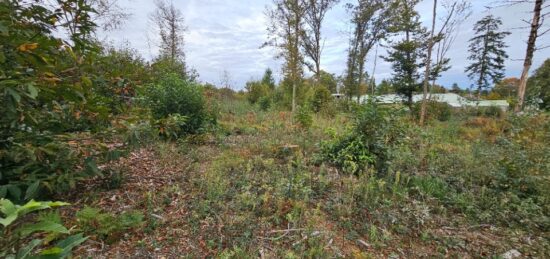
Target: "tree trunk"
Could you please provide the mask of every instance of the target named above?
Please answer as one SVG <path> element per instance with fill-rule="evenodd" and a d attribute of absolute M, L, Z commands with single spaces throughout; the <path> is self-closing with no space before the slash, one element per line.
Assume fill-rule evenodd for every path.
<path fill-rule="evenodd" d="M 375 83 L 375 79 L 374 75 L 376 71 L 377 64 L 378 52 L 378 46 L 377 44 L 375 52 L 375 56 L 373 68 L 373 71 L 372 71 L 370 83 L 372 88 L 371 91 L 371 95 L 374 96 L 375 92 L 375 87 L 376 89 Z"/>
<path fill-rule="evenodd" d="M 518 102 L 515 108 L 515 112 L 519 112 L 522 111 L 524 103 L 528 77 L 530 68 L 531 68 L 533 56 L 535 51 L 535 46 L 538 35 L 538 30 L 540 26 L 540 17 L 542 8 L 543 0 L 536 0 L 534 10 L 533 19 L 531 25 L 531 29 L 529 37 L 528 42 L 524 63 L 524 67 L 521 75 L 519 88 L 518 91 Z"/>
<path fill-rule="evenodd" d="M 296 109 L 296 83 L 294 80 L 293 84 L 292 95 L 292 113 L 294 113 Z"/>
<path fill-rule="evenodd" d="M 420 121 L 420 125 L 423 125 L 426 117 L 427 101 L 428 90 L 429 84 L 429 80 L 431 65 L 432 52 L 434 43 L 434 36 L 436 20 L 437 12 L 437 0 L 434 0 L 433 11 L 432 27 L 429 40 L 427 53 L 426 66 L 423 85 L 423 96 L 421 108 Z"/>

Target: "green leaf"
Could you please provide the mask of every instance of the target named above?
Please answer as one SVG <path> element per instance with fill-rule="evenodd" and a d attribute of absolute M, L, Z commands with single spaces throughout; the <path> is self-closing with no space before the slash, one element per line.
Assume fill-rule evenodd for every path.
<path fill-rule="evenodd" d="M 25 198 L 23 199 L 28 200 L 33 198 L 37 195 L 40 185 L 40 181 L 36 181 L 28 187 L 26 191 Z"/>
<path fill-rule="evenodd" d="M 4 63 L 6 60 L 6 58 L 3 52 L 0 52 L 0 63 Z"/>
<path fill-rule="evenodd" d="M 95 161 L 92 157 L 89 157 L 85 159 L 85 167 L 84 172 L 90 176 L 99 175 L 101 174 L 101 172 L 98 167 Z"/>
<path fill-rule="evenodd" d="M 42 255 L 49 256 L 58 255 L 63 252 L 63 249 L 58 247 L 53 247 L 42 251 L 40 254 Z"/>
<path fill-rule="evenodd" d="M 1 22 L 0 23 L 0 35 L 5 36 L 9 36 L 9 30 L 7 26 Z"/>
<path fill-rule="evenodd" d="M 63 252 L 58 255 L 62 258 L 68 256 L 71 252 L 73 248 L 79 245 L 84 242 L 89 238 L 87 237 L 83 237 L 83 235 L 81 234 L 77 234 L 68 237 L 65 239 L 57 243 L 56 246 L 62 248 Z"/>
<path fill-rule="evenodd" d="M 31 200 L 24 205 L 18 208 L 18 213 L 21 217 L 22 216 L 29 213 L 33 211 L 47 209 L 51 207 L 45 202 L 39 202 L 32 200 Z"/>
<path fill-rule="evenodd" d="M 82 75 L 81 80 L 83 85 L 88 88 L 92 86 L 93 84 L 89 77 L 83 76 Z"/>
<path fill-rule="evenodd" d="M 0 224 L 1 224 L 5 227 L 9 226 L 12 222 L 16 220 L 18 215 L 16 206 L 9 200 L 5 199 L 0 199 L 0 210 L 5 216 L 5 218 L 0 217 Z"/>
<path fill-rule="evenodd" d="M 7 189 L 10 195 L 17 200 L 19 200 L 21 198 L 22 192 L 20 188 L 18 186 L 14 185 L 8 185 Z"/>
<path fill-rule="evenodd" d="M 34 239 L 25 246 L 18 251 L 16 258 L 19 259 L 30 258 L 30 254 L 34 248 L 35 248 L 42 243 L 42 240 L 38 239 Z"/>
<path fill-rule="evenodd" d="M 27 224 L 16 230 L 24 237 L 28 236 L 28 235 L 38 231 L 41 231 L 49 233 L 55 233 L 68 234 L 69 232 L 63 225 L 49 221 L 44 221 L 33 224 Z"/>
<path fill-rule="evenodd" d="M 65 206 L 72 205 L 69 203 L 57 201 L 55 202 L 48 202 L 47 204 L 52 208 L 56 207 Z"/>
<path fill-rule="evenodd" d="M 33 99 L 35 99 L 38 95 L 38 89 L 31 84 L 29 84 L 27 85 L 28 91 L 28 96 Z"/>
<path fill-rule="evenodd" d="M 26 204 L 19 208 L 18 207 L 18 212 L 20 215 L 24 215 L 33 211 L 47 209 L 57 207 L 71 205 L 68 203 L 62 202 L 56 201 L 58 202 L 37 202 L 33 200 L 31 200 Z"/>
<path fill-rule="evenodd" d="M 7 186 L 5 185 L 1 186 L 0 187 L 0 198 L 5 198 L 7 194 Z"/>
<path fill-rule="evenodd" d="M 10 88 L 7 88 L 7 91 L 9 95 L 11 95 L 14 100 L 18 103 L 20 102 L 21 98 L 21 96 L 14 90 Z"/>

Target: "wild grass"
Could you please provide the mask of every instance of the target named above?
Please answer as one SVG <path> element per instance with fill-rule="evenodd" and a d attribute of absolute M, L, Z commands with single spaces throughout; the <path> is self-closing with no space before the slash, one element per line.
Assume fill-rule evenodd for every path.
<path fill-rule="evenodd" d="M 151 237 L 163 236 L 168 229 L 182 229 L 186 234 L 189 257 L 209 255 L 222 258 L 269 257 L 273 258 L 378 257 L 396 256 L 461 257 L 471 255 L 497 256 L 513 248 L 528 256 L 549 257 L 549 174 L 550 170 L 549 123 L 548 115 L 517 117 L 507 115 L 503 118 L 454 116 L 446 121 L 432 121 L 424 128 L 412 123 L 407 114 L 398 113 L 394 119 L 402 126 L 398 141 L 378 141 L 385 153 L 384 170 L 368 164 L 350 173 L 340 166 L 324 159 L 322 143 L 341 139 L 350 134 L 374 133 L 370 137 L 387 140 L 389 135 L 379 123 L 388 121 L 385 115 L 376 121 L 369 116 L 358 122 L 356 114 L 339 111 L 334 117 L 311 113 L 311 127 L 302 127 L 288 111 L 279 111 L 275 106 L 265 111 L 237 98 L 231 106 L 220 102 L 218 126 L 215 130 L 172 142 L 157 142 L 154 150 L 159 164 L 182 169 L 172 185 L 160 190 L 152 190 L 143 196 L 144 234 Z M 158 249 L 173 247 L 180 237 L 174 235 L 164 241 L 144 241 L 143 246 Z M 162 220 L 151 216 L 176 210 L 186 212 L 184 217 Z M 371 141 L 366 137 L 361 141 Z"/>

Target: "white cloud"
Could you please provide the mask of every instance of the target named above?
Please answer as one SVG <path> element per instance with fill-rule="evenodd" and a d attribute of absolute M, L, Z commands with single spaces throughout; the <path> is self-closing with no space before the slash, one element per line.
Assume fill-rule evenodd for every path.
<path fill-rule="evenodd" d="M 252 78 L 260 78 L 266 68 L 271 67 L 276 75 L 280 74 L 280 61 L 274 59 L 276 52 L 271 48 L 259 48 L 267 37 L 266 32 L 267 20 L 264 14 L 266 7 L 271 4 L 271 0 L 172 0 L 176 7 L 183 11 L 187 28 L 185 49 L 188 64 L 197 69 L 203 81 L 218 83 L 223 70 L 227 70 L 236 83 L 236 88 L 243 88 L 246 81 Z M 506 62 L 508 76 L 518 76 L 523 63 L 512 59 L 521 59 L 525 51 L 526 30 L 511 30 L 524 25 L 521 19 L 529 19 L 529 7 L 498 8 L 487 11 L 484 7 L 494 0 L 477 0 L 472 2 L 474 13 L 462 26 L 462 30 L 450 54 L 452 69 L 445 74 L 440 82 L 444 85 L 451 85 L 454 81 L 464 86 L 470 85 L 463 71 L 468 62 L 467 44 L 472 32 L 473 24 L 483 16 L 489 13 L 503 18 L 504 24 L 503 28 L 514 32 L 508 39 L 510 59 Z M 157 54 L 156 44 L 149 46 L 146 35 L 153 40 L 157 39 L 148 21 L 148 17 L 154 8 L 153 0 L 125 0 L 120 3 L 134 15 L 121 30 L 102 35 L 118 43 L 127 41 L 148 59 Z M 341 3 L 327 15 L 323 31 L 326 38 L 322 62 L 323 69 L 340 76 L 344 71 L 345 67 L 349 27 L 348 21 L 349 17 Z M 376 77 L 378 81 L 391 75 L 391 66 L 378 58 Z M 427 25 L 431 12 L 431 1 L 425 0 L 417 7 Z M 538 67 L 546 58 L 550 57 L 550 48 L 536 53 L 533 67 Z M 370 53 L 367 66 L 368 72 L 372 70 L 374 53 Z M 379 55 L 383 55 L 386 51 L 380 48 Z"/>

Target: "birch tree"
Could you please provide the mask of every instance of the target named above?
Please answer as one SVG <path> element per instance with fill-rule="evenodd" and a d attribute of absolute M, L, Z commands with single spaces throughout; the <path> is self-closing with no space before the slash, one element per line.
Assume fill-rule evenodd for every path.
<path fill-rule="evenodd" d="M 304 18 L 305 24 L 305 28 L 302 34 L 302 44 L 304 53 L 313 63 L 305 61 L 305 64 L 311 72 L 315 74 L 316 83 L 320 82 L 321 72 L 321 57 L 323 49 L 323 42 L 321 31 L 323 22 L 327 12 L 337 4 L 340 0 L 305 0 L 305 14 Z"/>
<path fill-rule="evenodd" d="M 432 25 L 430 35 L 427 41 L 427 54 L 425 71 L 423 85 L 423 94 L 420 118 L 420 124 L 423 125 L 426 117 L 428 96 L 430 90 L 429 81 L 432 80 L 432 90 L 435 86 L 436 80 L 442 73 L 450 68 L 449 63 L 450 59 L 446 58 L 447 53 L 455 40 L 459 26 L 471 13 L 470 9 L 471 7 L 469 3 L 465 1 L 443 1 L 443 6 L 446 12 L 442 17 L 439 17 L 442 22 L 441 27 L 436 31 L 436 21 L 438 17 L 437 11 L 438 9 L 438 1 L 434 0 L 433 5 Z M 434 48 L 437 44 L 437 49 L 434 61 L 432 65 L 433 52 Z"/>
<path fill-rule="evenodd" d="M 381 40 L 385 38 L 388 32 L 390 19 L 390 12 L 393 5 L 392 1 L 376 0 L 359 0 L 357 4 L 348 4 L 347 7 L 352 16 L 351 23 L 353 27 L 353 31 L 350 38 L 345 78 L 344 83 L 348 97 L 356 96 L 359 98 L 361 94 L 360 89 L 364 82 L 366 73 L 365 66 L 367 55 Z"/>
<path fill-rule="evenodd" d="M 302 84 L 303 74 L 303 67 L 304 59 L 301 51 L 304 22 L 304 17 L 307 10 L 307 6 L 303 0 L 275 0 L 273 8 L 267 11 L 267 15 L 270 21 L 268 29 L 269 37 L 264 46 L 273 46 L 279 50 L 277 57 L 284 59 L 283 72 L 286 80 L 292 84 L 292 112 L 296 111 L 296 95 L 297 87 Z"/>

